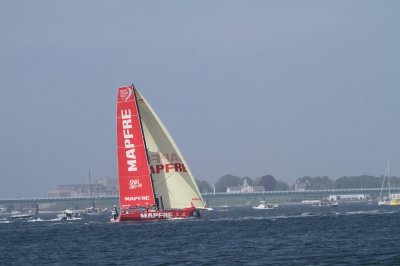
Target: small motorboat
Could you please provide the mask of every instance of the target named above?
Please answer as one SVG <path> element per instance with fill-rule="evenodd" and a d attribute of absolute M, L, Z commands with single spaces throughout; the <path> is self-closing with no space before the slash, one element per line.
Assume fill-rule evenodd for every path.
<path fill-rule="evenodd" d="M 13 219 L 29 219 L 33 217 L 34 215 L 34 213 L 30 210 L 27 212 L 22 212 L 14 210 L 13 210 L 10 215 L 10 218 Z"/>
<path fill-rule="evenodd" d="M 93 207 L 86 208 L 83 213 L 85 215 L 99 215 L 104 213 L 107 212 L 107 208 L 102 209 L 95 207 L 91 206 Z"/>
<path fill-rule="evenodd" d="M 58 218 L 60 218 L 60 220 L 73 220 L 71 219 L 75 218 L 79 216 L 79 213 L 77 212 L 72 211 L 72 210 L 67 209 L 63 211 L 63 213 L 57 215 Z"/>
<path fill-rule="evenodd" d="M 253 207 L 253 209 L 273 209 L 278 208 L 278 204 L 267 204 L 266 201 L 260 201 L 260 204 L 257 206 Z"/>
<path fill-rule="evenodd" d="M 337 201 L 333 201 L 331 204 L 332 207 L 337 207 L 339 205 Z"/>

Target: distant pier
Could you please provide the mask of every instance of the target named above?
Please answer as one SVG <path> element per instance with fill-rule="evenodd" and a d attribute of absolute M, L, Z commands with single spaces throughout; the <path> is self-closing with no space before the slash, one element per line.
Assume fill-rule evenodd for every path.
<path fill-rule="evenodd" d="M 303 200 L 321 199 L 326 198 L 330 195 L 340 195 L 357 194 L 370 195 L 373 199 L 380 195 L 381 188 L 361 188 L 357 189 L 339 189 L 317 190 L 289 191 L 269 191 L 249 193 L 228 193 L 224 192 L 212 193 L 201 193 L 208 206 L 234 205 L 251 205 L 261 200 L 264 200 L 275 203 L 289 203 L 300 202 Z M 69 208 L 80 208 L 89 207 L 90 204 L 94 199 L 100 207 L 109 207 L 119 203 L 119 196 L 98 196 L 96 197 L 51 197 L 29 198 L 18 198 L 0 199 L 0 205 L 7 206 L 15 204 L 33 204 L 65 206 Z M 391 193 L 400 193 L 400 187 L 396 188 L 391 188 Z M 382 193 L 387 196 L 388 192 L 387 187 Z"/>

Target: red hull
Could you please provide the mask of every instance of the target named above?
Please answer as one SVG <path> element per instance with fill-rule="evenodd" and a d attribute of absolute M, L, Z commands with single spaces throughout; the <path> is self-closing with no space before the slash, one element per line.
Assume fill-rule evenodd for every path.
<path fill-rule="evenodd" d="M 140 210 L 138 209 L 128 210 L 123 213 L 121 213 L 119 217 L 115 220 L 111 219 L 112 222 L 125 221 L 148 221 L 161 220 L 176 219 L 180 219 L 199 218 L 199 212 L 193 207 L 191 208 L 178 209 L 170 210 L 162 210 L 158 211 L 152 210 Z"/>

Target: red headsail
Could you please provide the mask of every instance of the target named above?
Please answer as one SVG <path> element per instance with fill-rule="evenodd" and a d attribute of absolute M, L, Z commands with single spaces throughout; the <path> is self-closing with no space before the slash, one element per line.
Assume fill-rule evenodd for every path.
<path fill-rule="evenodd" d="M 117 119 L 117 133 L 118 155 L 119 188 L 120 190 L 120 205 L 125 208 L 133 206 L 141 206 L 154 205 L 155 202 L 148 161 L 137 105 L 135 92 L 133 86 L 127 86 L 118 88 Z"/>

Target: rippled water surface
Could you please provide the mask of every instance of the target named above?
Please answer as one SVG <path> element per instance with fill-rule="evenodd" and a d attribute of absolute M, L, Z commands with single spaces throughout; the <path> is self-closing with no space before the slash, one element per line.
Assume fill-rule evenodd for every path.
<path fill-rule="evenodd" d="M 364 203 L 348 203 L 333 207 L 318 207 L 298 205 L 282 205 L 273 210 L 254 210 L 249 207 L 242 207 L 227 211 L 214 211 L 203 213 L 203 218 L 199 220 L 184 220 L 142 223 L 129 223 L 109 224 L 107 216 L 88 217 L 71 221 L 61 222 L 54 219 L 57 214 L 42 214 L 38 220 L 24 221 L 9 221 L 6 216 L 0 217 L 0 264 L 60 264 L 118 264 L 141 265 L 264 265 L 268 264 L 291 265 L 336 265 L 369 264 L 400 265 L 400 207 L 380 206 Z"/>

